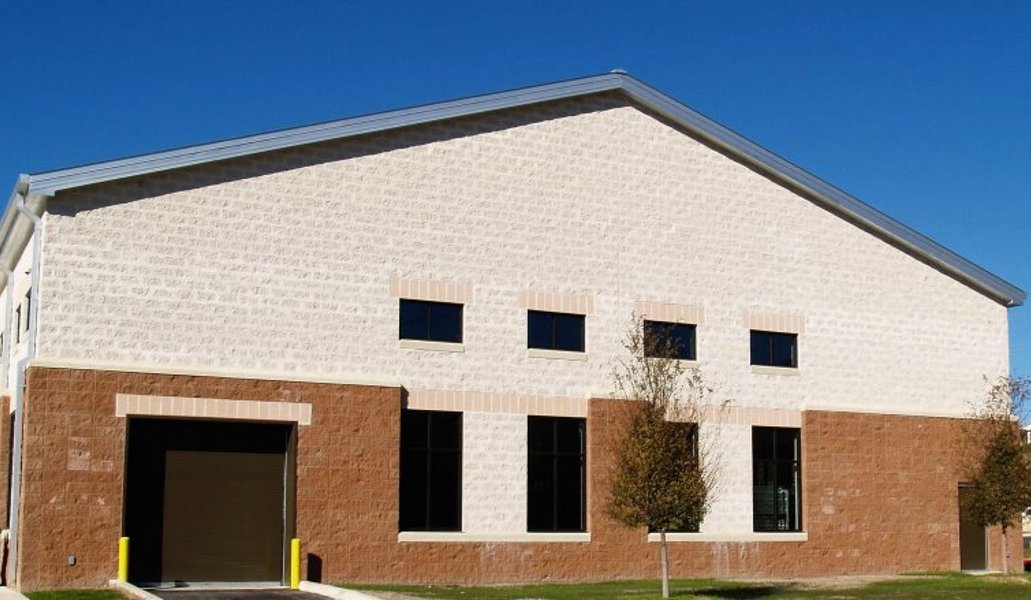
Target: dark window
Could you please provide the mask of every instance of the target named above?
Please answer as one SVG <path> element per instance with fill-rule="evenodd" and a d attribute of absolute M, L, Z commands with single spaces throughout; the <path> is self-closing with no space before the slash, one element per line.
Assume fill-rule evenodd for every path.
<path fill-rule="evenodd" d="M 26 293 L 25 300 L 26 311 L 25 312 L 26 316 L 25 320 L 24 329 L 27 332 L 29 328 L 29 322 L 31 318 L 31 290 Z"/>
<path fill-rule="evenodd" d="M 585 532 L 585 423 L 584 419 L 530 416 L 528 420 L 528 496 L 527 531 L 550 532 Z"/>
<path fill-rule="evenodd" d="M 462 340 L 462 320 L 463 306 L 459 304 L 400 299 L 399 339 L 405 339 L 460 343 Z"/>
<path fill-rule="evenodd" d="M 585 347 L 584 340 L 585 316 L 581 315 L 538 311 L 530 310 L 528 314 L 528 348 L 583 352 Z"/>
<path fill-rule="evenodd" d="M 652 357 L 671 358 L 685 360 L 696 360 L 696 349 L 695 340 L 696 326 L 692 324 L 685 324 L 645 320 L 643 333 L 644 351 L 646 357 Z"/>
<path fill-rule="evenodd" d="M 401 531 L 461 531 L 462 413 L 429 411 L 403 410 L 401 418 L 400 495 L 399 527 Z"/>
<path fill-rule="evenodd" d="M 22 309 L 20 305 L 15 309 L 14 324 L 14 333 L 15 331 L 14 340 L 15 345 L 21 342 L 21 321 Z"/>
<path fill-rule="evenodd" d="M 797 334 L 791 333 L 782 333 L 751 330 L 751 365 L 758 365 L 797 368 Z"/>
<path fill-rule="evenodd" d="M 753 427 L 752 432 L 753 476 L 753 510 L 754 530 L 758 532 L 801 531 L 800 438 L 800 429 L 783 428 Z"/>

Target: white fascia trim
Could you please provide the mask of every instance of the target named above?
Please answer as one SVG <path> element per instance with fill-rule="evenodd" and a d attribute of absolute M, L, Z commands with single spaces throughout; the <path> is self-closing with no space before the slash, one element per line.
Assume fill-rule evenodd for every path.
<path fill-rule="evenodd" d="M 767 533 L 746 532 L 742 533 L 666 533 L 667 542 L 704 542 L 738 542 L 742 543 L 763 542 L 805 542 L 809 540 L 807 532 L 783 533 Z M 656 533 L 649 533 L 646 541 L 656 543 L 660 541 L 660 535 Z"/>
<path fill-rule="evenodd" d="M 447 532 L 398 532 L 398 542 L 487 542 L 491 543 L 500 542 L 523 543 L 589 543 L 591 539 L 591 533 L 530 533 L 524 532 L 502 533 Z"/>
<path fill-rule="evenodd" d="M 177 375 L 282 381 L 397 388 L 403 387 L 400 383 L 393 380 L 372 378 L 343 374 L 312 374 L 285 372 L 229 369 L 214 367 L 203 367 L 188 365 L 159 365 L 151 363 L 127 362 L 106 362 L 66 358 L 48 358 L 36 358 L 28 363 L 28 367 L 58 368 Z"/>

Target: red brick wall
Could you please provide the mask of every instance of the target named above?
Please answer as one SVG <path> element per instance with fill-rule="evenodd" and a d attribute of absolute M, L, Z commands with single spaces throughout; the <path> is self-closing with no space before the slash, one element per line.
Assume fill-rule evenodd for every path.
<path fill-rule="evenodd" d="M 120 532 L 122 496 L 122 458 L 124 451 L 124 419 L 114 418 L 114 394 L 118 387 L 118 379 L 90 371 L 31 369 L 28 374 L 24 421 L 23 472 L 21 483 L 19 566 L 17 580 L 22 589 L 37 589 L 43 587 L 79 587 L 100 585 L 115 572 L 116 542 Z M 67 567 L 67 556 L 74 553 L 78 565 Z"/>
<path fill-rule="evenodd" d="M 11 439 L 13 434 L 10 409 L 10 397 L 6 395 L 0 395 L 0 512 L 0 521 L 5 529 L 8 525 L 9 501 L 8 492 L 9 488 Z"/>
<path fill-rule="evenodd" d="M 813 576 L 849 573 L 891 573 L 959 569 L 957 476 L 951 467 L 957 463 L 958 420 L 950 419 L 807 411 L 803 424 L 803 492 L 808 542 L 716 543 L 678 543 L 670 545 L 674 576 L 771 577 Z M 592 399 L 588 421 L 588 494 L 590 543 L 397 543 L 394 523 L 385 523 L 382 532 L 366 532 L 370 553 L 355 557 L 342 568 L 329 568 L 323 573 L 326 581 L 411 582 L 506 582 L 532 580 L 574 580 L 658 577 L 658 544 L 646 543 L 644 531 L 627 530 L 603 514 L 617 442 L 626 414 L 624 402 Z M 997 532 L 993 532 L 990 563 L 993 568 L 1001 567 Z M 392 498 L 396 484 L 396 470 L 391 470 L 380 493 Z M 1012 569 L 1020 568 L 1019 536 L 1012 536 Z"/>
<path fill-rule="evenodd" d="M 126 418 L 115 418 L 115 397 L 117 393 L 312 403 L 315 425 L 298 427 L 297 470 L 298 533 L 305 538 L 307 550 L 326 553 L 328 565 L 338 564 L 363 549 L 363 531 L 396 529 L 397 432 L 400 406 L 399 389 L 241 379 L 44 368 L 32 368 L 28 372 L 18 585 L 22 590 L 102 586 L 117 573 L 117 540 L 121 534 L 123 474 Z M 370 484 L 394 490 L 388 500 L 380 500 L 366 488 Z M 76 554 L 77 565 L 67 566 L 68 554 Z"/>
<path fill-rule="evenodd" d="M 954 419 L 811 411 L 803 414 L 804 470 L 809 537 L 808 548 L 828 571 L 856 573 L 896 572 L 959 569 L 958 485 L 962 479 L 958 467 L 962 459 L 962 421 Z M 990 532 L 989 568 L 1002 570 L 1001 532 Z M 1022 571 L 1022 555 L 1019 531 L 1010 537 L 1011 570 Z"/>
<path fill-rule="evenodd" d="M 313 424 L 298 428 L 296 460 L 296 524 L 307 557 L 306 573 L 328 582 L 495 582 L 657 577 L 659 545 L 646 543 L 644 531 L 627 530 L 603 514 L 615 446 L 626 415 L 624 402 L 592 399 L 588 419 L 588 521 L 591 543 L 398 543 L 397 538 L 398 443 L 402 391 L 390 388 L 40 368 L 29 371 L 22 507 L 22 539 L 19 579 L 21 589 L 99 586 L 114 576 L 121 519 L 125 420 L 114 416 L 115 393 L 124 393 L 312 403 Z M 720 543 L 674 543 L 670 545 L 673 576 L 781 577 L 958 569 L 959 563 L 956 459 L 957 420 L 807 411 L 803 420 L 803 493 L 807 542 Z M 1012 535 L 1013 569 L 1020 565 L 1019 535 Z M 1000 565 L 997 533 L 993 533 L 992 567 Z M 67 555 L 75 553 L 79 564 L 67 566 Z"/>

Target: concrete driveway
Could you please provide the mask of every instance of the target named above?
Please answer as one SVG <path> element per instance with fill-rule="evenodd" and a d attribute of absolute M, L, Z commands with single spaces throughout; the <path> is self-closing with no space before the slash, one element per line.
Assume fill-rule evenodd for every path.
<path fill-rule="evenodd" d="M 155 589 L 147 590 L 165 600 L 327 600 L 325 596 L 281 588 L 253 589 L 232 589 L 228 590 L 204 589 L 183 589 Z"/>

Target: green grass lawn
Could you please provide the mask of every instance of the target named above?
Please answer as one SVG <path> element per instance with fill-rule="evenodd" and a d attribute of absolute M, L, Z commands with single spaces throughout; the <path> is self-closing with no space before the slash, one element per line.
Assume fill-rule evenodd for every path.
<path fill-rule="evenodd" d="M 842 600 L 857 598 L 916 599 L 990 598 L 1003 600 L 1031 598 L 1031 577 L 1024 575 L 1000 576 L 978 576 L 951 573 L 907 577 L 855 587 L 807 589 L 798 584 L 734 582 L 711 580 L 674 580 L 671 584 L 671 595 L 676 598 L 784 599 L 788 598 Z M 621 581 L 590 584 L 561 584 L 475 587 L 455 586 L 380 586 L 344 585 L 353 589 L 392 591 L 423 598 L 508 600 L 527 599 L 553 600 L 630 598 L 637 600 L 661 598 L 658 581 Z"/>
<path fill-rule="evenodd" d="M 30 600 L 127 600 L 119 591 L 107 589 L 78 589 L 76 590 L 61 590 L 29 592 L 25 594 Z"/>

